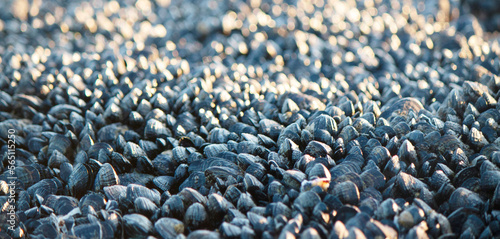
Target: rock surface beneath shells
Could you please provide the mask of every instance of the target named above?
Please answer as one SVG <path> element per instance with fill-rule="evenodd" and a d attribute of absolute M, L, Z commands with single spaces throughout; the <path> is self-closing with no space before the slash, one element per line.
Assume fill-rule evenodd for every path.
<path fill-rule="evenodd" d="M 490 238 L 500 235 L 500 82 L 499 1 L 417 0 L 406 1 L 308 0 L 141 0 L 103 1 L 7 0 L 0 3 L 0 122 L 0 238 L 7 238 L 249 238 L 456 238 Z"/>

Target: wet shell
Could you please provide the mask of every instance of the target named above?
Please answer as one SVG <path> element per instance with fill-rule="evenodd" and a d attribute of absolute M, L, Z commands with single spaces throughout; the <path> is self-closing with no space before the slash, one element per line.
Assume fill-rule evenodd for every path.
<path fill-rule="evenodd" d="M 358 137 L 359 135 L 358 131 L 352 126 L 349 125 L 349 126 L 344 127 L 341 131 L 339 135 L 339 137 L 343 139 L 344 142 L 350 142 Z"/>
<path fill-rule="evenodd" d="M 400 160 L 399 162 L 399 157 L 395 156 L 393 156 L 387 163 L 383 171 L 383 173 L 387 178 L 391 178 L 395 176 L 402 170 Z"/>
<path fill-rule="evenodd" d="M 157 205 L 159 205 L 161 196 L 159 192 L 155 189 L 150 189 L 141 185 L 135 184 L 128 184 L 126 194 L 127 200 L 131 200 L 129 201 L 134 202 L 137 197 L 144 197 L 150 200 L 156 204 Z"/>
<path fill-rule="evenodd" d="M 50 195 L 59 193 L 62 188 L 62 183 L 59 179 L 55 178 L 53 179 L 44 179 L 33 185 L 28 188 L 27 191 L 31 198 L 35 198 L 36 194 L 38 196 L 36 197 L 41 197 L 42 201 Z"/>
<path fill-rule="evenodd" d="M 358 189 L 362 191 L 364 187 L 364 184 L 362 178 L 356 173 L 352 172 L 348 172 L 340 176 L 333 178 L 332 177 L 331 184 L 333 186 L 337 185 L 336 184 L 349 181 L 354 183 Z"/>
<path fill-rule="evenodd" d="M 218 178 L 225 181 L 230 177 L 235 177 L 239 175 L 242 176 L 243 174 L 240 169 L 235 169 L 231 167 L 219 166 L 211 166 L 205 170 L 205 177 L 207 181 L 208 182 L 214 184 L 217 178 Z"/>
<path fill-rule="evenodd" d="M 91 192 L 81 198 L 79 204 L 80 209 L 83 215 L 86 215 L 92 211 L 99 211 L 100 209 L 104 209 L 105 206 L 107 202 L 103 195 Z"/>
<path fill-rule="evenodd" d="M 48 152 L 47 150 L 48 155 L 52 155 L 53 151 L 55 151 L 56 150 L 65 155 L 69 155 L 73 150 L 71 148 L 71 140 L 66 137 L 62 135 L 58 134 L 57 134 L 50 138 L 50 139 L 48 147 Z"/>
<path fill-rule="evenodd" d="M 120 184 L 123 185 L 136 184 L 144 186 L 150 184 L 154 178 L 154 176 L 149 174 L 143 174 L 135 172 L 134 173 L 130 173 L 122 174 L 119 175 L 120 180 Z"/>
<path fill-rule="evenodd" d="M 257 190 L 264 190 L 265 186 L 255 177 L 254 176 L 249 174 L 245 174 L 244 181 L 244 185 L 246 190 L 250 192 L 253 192 Z"/>
<path fill-rule="evenodd" d="M 204 148 L 204 152 L 205 156 L 210 157 L 215 157 L 220 153 L 226 151 L 228 151 L 228 147 L 224 144 L 213 144 L 209 145 Z"/>
<path fill-rule="evenodd" d="M 238 226 L 233 225 L 226 222 L 223 222 L 220 228 L 220 230 L 222 234 L 222 236 L 229 238 L 233 238 L 238 237 L 241 235 L 242 231 Z"/>
<path fill-rule="evenodd" d="M 231 132 L 229 130 L 222 128 L 213 128 L 209 133 L 208 140 L 210 143 L 214 143 L 218 144 L 227 143 L 228 139 L 229 141 L 229 136 Z"/>
<path fill-rule="evenodd" d="M 207 222 L 208 216 L 205 209 L 203 205 L 199 203 L 195 203 L 188 207 L 188 208 L 184 217 L 184 222 L 187 227 L 191 229 L 198 229 L 204 226 Z"/>
<path fill-rule="evenodd" d="M 282 215 L 288 218 L 290 218 L 292 214 L 292 210 L 286 205 L 280 202 L 276 203 L 271 203 L 266 206 L 266 215 L 269 215 L 273 217 L 277 217 L 278 215 Z"/>
<path fill-rule="evenodd" d="M 138 214 L 128 214 L 122 217 L 123 225 L 126 234 L 130 236 L 143 236 L 148 234 L 152 232 L 153 228 L 153 226 L 150 220 L 146 217 L 142 215 Z"/>
<path fill-rule="evenodd" d="M 240 212 L 245 213 L 256 206 L 255 202 L 253 201 L 252 196 L 248 193 L 242 193 L 239 198 L 237 202 L 237 208 Z"/>
<path fill-rule="evenodd" d="M 331 148 L 331 147 L 324 143 L 317 141 L 311 141 L 307 146 L 304 151 L 305 154 L 308 154 L 315 158 L 324 157 L 330 156 L 331 158 L 333 156 L 333 152 Z"/>
<path fill-rule="evenodd" d="M 48 206 L 49 208 L 53 208 L 55 213 L 58 215 L 65 215 L 67 214 L 74 209 L 78 207 L 78 200 L 75 198 L 68 196 L 60 196 L 52 195 L 48 197 L 47 197 L 45 201 L 44 200 L 44 205 Z"/>
<path fill-rule="evenodd" d="M 119 178 L 117 174 L 111 164 L 107 163 L 104 163 L 97 173 L 94 185 L 94 191 L 99 191 L 105 187 L 114 185 L 118 185 L 120 183 Z"/>
<path fill-rule="evenodd" d="M 104 187 L 103 190 L 108 200 L 112 200 L 119 201 L 121 197 L 122 198 L 126 197 L 127 189 L 127 187 L 122 185 L 114 185 L 112 186 Z"/>
<path fill-rule="evenodd" d="M 108 223 L 93 223 L 89 224 L 84 224 L 78 225 L 74 227 L 74 235 L 80 238 L 94 238 L 98 237 L 105 238 L 113 238 L 114 236 L 114 231 L 112 226 Z"/>
<path fill-rule="evenodd" d="M 174 217 L 178 219 L 183 219 L 184 217 L 185 209 L 184 204 L 180 196 L 176 195 L 173 195 L 173 196 L 166 200 L 161 209 L 162 213 L 163 216 L 172 217 Z"/>
<path fill-rule="evenodd" d="M 127 142 L 127 144 L 125 148 L 124 149 L 123 156 L 124 156 L 133 164 L 135 164 L 137 162 L 138 158 L 142 156 L 146 156 L 146 154 L 140 146 L 132 142 Z"/>
<path fill-rule="evenodd" d="M 79 198 L 85 194 L 92 184 L 94 178 L 92 170 L 87 164 L 78 164 L 73 170 L 73 171 L 70 176 L 68 181 L 68 185 L 71 195 L 77 198 Z"/>
<path fill-rule="evenodd" d="M 376 169 L 369 169 L 371 170 L 364 171 L 360 176 L 363 182 L 364 187 L 362 188 L 366 188 L 373 187 L 375 188 L 380 191 L 385 184 L 386 180 L 385 176 L 378 170 Z"/>
<path fill-rule="evenodd" d="M 383 107 L 381 110 L 382 112 L 380 116 L 381 118 L 385 118 L 387 119 L 394 113 L 401 116 L 407 116 L 410 111 L 414 111 L 416 113 L 420 111 L 420 110 L 424 108 L 421 102 L 414 98 L 404 98 L 399 100 L 391 106 L 385 109 Z"/>
<path fill-rule="evenodd" d="M 462 207 L 466 207 L 475 208 L 480 210 L 484 207 L 485 203 L 484 202 L 477 193 L 475 193 L 467 189 L 460 187 L 459 187 L 452 193 L 449 200 L 450 208 L 453 211 Z"/>
<path fill-rule="evenodd" d="M 144 122 L 144 118 L 139 112 L 135 111 L 131 111 L 128 117 L 128 122 L 130 126 L 135 127 L 133 128 L 140 127 Z"/>
<path fill-rule="evenodd" d="M 301 183 L 307 178 L 305 174 L 297 170 L 287 170 L 283 175 L 283 184 L 296 190 L 300 190 Z"/>
<path fill-rule="evenodd" d="M 301 192 L 298 197 L 294 200 L 294 202 L 293 206 L 295 209 L 300 208 L 304 209 L 307 212 L 312 212 L 313 208 L 319 203 L 321 202 L 321 198 L 315 193 L 311 191 L 306 191 L 308 192 Z"/>
<path fill-rule="evenodd" d="M 191 188 L 184 188 L 178 195 L 180 196 L 186 208 L 193 204 L 194 203 L 200 203 L 203 205 L 207 205 L 208 202 L 206 197 L 201 194 L 197 191 Z"/>
<path fill-rule="evenodd" d="M 344 203 L 353 205 L 357 205 L 359 201 L 360 197 L 359 191 L 357 187 L 353 182 L 347 181 L 335 185 L 332 190 L 333 195 L 337 197 Z"/>
<path fill-rule="evenodd" d="M 175 182 L 175 181 L 174 177 L 170 176 L 157 176 L 159 177 L 155 177 L 153 180 L 154 185 L 161 191 L 164 192 L 164 191 L 168 191 L 174 186 Z"/>
<path fill-rule="evenodd" d="M 404 196 L 413 196 L 417 193 L 421 191 L 422 189 L 427 188 L 427 185 L 418 179 L 406 173 L 402 172 L 401 172 L 396 176 L 395 185 L 395 189 Z"/>
<path fill-rule="evenodd" d="M 187 239 L 219 239 L 221 238 L 219 233 L 217 232 L 210 231 L 206 230 L 198 230 L 191 232 L 187 237 Z"/>
<path fill-rule="evenodd" d="M 220 218 L 222 217 L 226 214 L 230 207 L 234 207 L 232 204 L 223 197 L 219 195 L 214 193 L 209 195 L 208 198 L 207 212 L 211 215 L 216 218 Z"/>
<path fill-rule="evenodd" d="M 500 208 L 500 184 L 498 184 L 494 192 L 491 200 L 491 204 L 493 208 L 498 209 Z"/>
<path fill-rule="evenodd" d="M 338 132 L 337 125 L 335 121 L 331 116 L 323 114 L 322 114 L 310 121 L 306 128 L 306 130 L 307 130 L 314 134 L 317 130 L 325 130 L 332 136 L 336 136 Z"/>
<path fill-rule="evenodd" d="M 137 197 L 134 201 L 134 208 L 135 212 L 143 215 L 147 217 L 151 217 L 153 214 L 158 208 L 155 204 L 155 203 L 148 199 L 149 198 L 141 197 Z"/>
<path fill-rule="evenodd" d="M 413 163 L 417 168 L 419 167 L 421 163 L 417 157 L 417 153 L 414 146 L 413 145 L 409 140 L 405 140 L 401 145 L 399 150 L 398 153 L 399 159 L 405 162 L 409 165 Z"/>
<path fill-rule="evenodd" d="M 399 214 L 398 219 L 398 224 L 404 227 L 409 228 L 410 228 L 419 223 L 424 219 L 425 215 L 424 211 L 421 209 L 415 206 L 411 206 Z"/>
<path fill-rule="evenodd" d="M 280 132 L 285 128 L 277 122 L 269 119 L 261 119 L 259 123 L 259 133 L 268 136 L 273 139 L 275 140 L 279 138 Z"/>
<path fill-rule="evenodd" d="M 54 150 L 48 161 L 47 166 L 49 166 L 51 168 L 58 168 L 62 165 L 60 164 L 68 163 L 69 161 L 64 154 L 63 154 L 57 150 Z"/>
<path fill-rule="evenodd" d="M 179 190 L 184 190 L 182 189 L 189 188 L 198 189 L 206 185 L 207 181 L 206 180 L 205 174 L 202 172 L 192 172 L 194 173 L 190 173 L 189 177 L 179 186 Z"/>
<path fill-rule="evenodd" d="M 437 190 L 438 189 L 443 185 L 449 183 L 450 181 L 450 179 L 445 175 L 443 171 L 439 170 L 436 170 L 433 174 L 431 178 L 429 179 L 429 183 L 431 187 Z"/>
<path fill-rule="evenodd" d="M 306 168 L 306 174 L 308 175 L 308 179 L 311 180 L 318 178 L 322 178 L 331 179 L 331 174 L 329 171 L 326 166 L 325 166 L 321 163 L 315 163 L 313 167 L 308 170 Z"/>
<path fill-rule="evenodd" d="M 183 234 L 185 229 L 183 222 L 173 218 L 162 218 L 155 222 L 154 229 L 164 238 L 171 238 L 175 237 L 180 234 Z"/>

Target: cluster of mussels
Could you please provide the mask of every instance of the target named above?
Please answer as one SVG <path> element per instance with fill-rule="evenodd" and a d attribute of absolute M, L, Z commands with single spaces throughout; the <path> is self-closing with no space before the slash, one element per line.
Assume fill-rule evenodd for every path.
<path fill-rule="evenodd" d="M 402 1 L 388 0 L 134 0 L 109 1 L 7 0 L 0 3 L 0 144 L 0 238 L 296 238 L 491 238 L 500 235 L 500 64 L 499 19 L 491 9 L 499 9 L 499 1 L 417 0 Z M 478 6 L 489 7 L 489 11 L 476 13 Z"/>

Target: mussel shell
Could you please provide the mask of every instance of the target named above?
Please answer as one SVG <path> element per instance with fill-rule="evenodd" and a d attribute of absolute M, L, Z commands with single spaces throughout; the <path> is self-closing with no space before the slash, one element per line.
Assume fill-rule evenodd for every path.
<path fill-rule="evenodd" d="M 115 237 L 113 227 L 109 223 L 105 222 L 101 223 L 97 223 L 85 224 L 78 225 L 74 227 L 74 234 L 76 237 L 83 238 L 113 238 Z"/>
<path fill-rule="evenodd" d="M 220 239 L 221 237 L 219 233 L 217 232 L 206 230 L 196 230 L 192 232 L 187 236 L 187 239 Z"/>
<path fill-rule="evenodd" d="M 359 201 L 360 197 L 359 191 L 357 185 L 350 181 L 346 181 L 335 185 L 332 190 L 333 195 L 337 197 L 344 203 L 353 205 L 357 205 Z"/>
<path fill-rule="evenodd" d="M 166 200 L 161 209 L 162 213 L 163 216 L 174 217 L 178 219 L 183 219 L 184 217 L 185 209 L 184 204 L 181 197 L 177 195 L 173 195 L 173 196 Z"/>
<path fill-rule="evenodd" d="M 419 192 L 423 189 L 427 189 L 427 185 L 418 179 L 410 175 L 403 172 L 400 172 L 396 177 L 395 184 L 395 188 L 396 192 L 401 194 L 401 195 L 405 197 L 412 196 Z"/>
<path fill-rule="evenodd" d="M 112 186 L 104 187 L 103 190 L 108 200 L 112 200 L 119 201 L 121 197 L 122 198 L 126 197 L 127 193 L 127 187 L 122 185 L 114 185 Z"/>
<path fill-rule="evenodd" d="M 65 215 L 67 214 L 75 208 L 78 207 L 78 200 L 75 198 L 68 196 L 63 196 L 49 195 L 44 202 L 44 205 L 48 206 L 50 208 L 54 209 L 54 213 L 58 215 Z"/>
<path fill-rule="evenodd" d="M 155 189 L 150 189 L 144 186 L 136 184 L 129 184 L 127 187 L 126 196 L 127 200 L 130 200 L 130 202 L 134 202 L 137 197 L 143 197 L 147 198 L 153 202 L 157 205 L 159 205 L 161 196 L 159 192 Z"/>
<path fill-rule="evenodd" d="M 102 165 L 102 166 L 99 170 L 96 176 L 96 178 L 94 184 L 94 191 L 99 191 L 105 187 L 114 185 L 118 185 L 120 182 L 119 178 L 112 165 L 108 163 L 106 163 Z"/>
<path fill-rule="evenodd" d="M 179 186 L 179 190 L 184 190 L 182 189 L 188 188 L 199 189 L 207 184 L 205 173 L 198 171 L 194 172 L 192 172 L 187 179 L 185 179 L 183 183 Z"/>
<path fill-rule="evenodd" d="M 394 113 L 401 116 L 406 116 L 411 111 L 418 112 L 422 109 L 424 108 L 421 102 L 414 98 L 404 98 L 399 100 L 392 105 L 386 109 L 382 108 L 382 112 L 380 116 L 381 118 L 385 118 L 387 119 Z"/>
<path fill-rule="evenodd" d="M 71 140 L 64 136 L 65 135 L 56 134 L 49 140 L 48 155 L 52 155 L 52 152 L 56 150 L 60 152 L 65 155 L 70 155 L 73 150 L 71 148 L 71 144 L 72 146 Z"/>
<path fill-rule="evenodd" d="M 374 187 L 378 190 L 383 189 L 381 188 L 385 185 L 386 179 L 385 177 L 379 170 L 375 169 L 369 169 L 371 170 L 364 171 L 360 176 L 363 182 L 364 188 Z"/>
<path fill-rule="evenodd" d="M 208 215 L 203 205 L 199 203 L 194 203 L 188 207 L 184 216 L 184 222 L 188 228 L 193 229 L 198 229 L 202 227 L 206 224 L 208 219 Z"/>
<path fill-rule="evenodd" d="M 144 197 L 137 197 L 134 201 L 134 208 L 135 212 L 145 216 L 147 217 L 151 217 L 153 214 L 158 208 L 158 206 L 153 202 L 149 199 Z"/>
<path fill-rule="evenodd" d="M 462 207 L 467 208 L 474 208 L 480 210 L 482 210 L 485 204 L 485 203 L 478 194 L 471 191 L 467 189 L 460 187 L 459 187 L 452 193 L 449 200 L 450 208 L 453 211 Z"/>
<path fill-rule="evenodd" d="M 128 215 L 124 215 L 122 220 L 125 233 L 130 236 L 134 237 L 135 236 L 143 236 L 148 234 L 152 232 L 153 230 L 153 226 L 150 220 L 146 217 L 142 215 L 138 214 L 126 214 Z"/>
<path fill-rule="evenodd" d="M 321 202 L 321 198 L 315 192 L 309 191 L 305 191 L 307 192 L 301 192 L 297 198 L 294 201 L 293 207 L 296 208 L 302 208 L 307 212 L 312 212 L 314 207 L 319 203 Z"/>
<path fill-rule="evenodd" d="M 73 171 L 70 176 L 68 181 L 68 185 L 71 195 L 77 198 L 81 197 L 85 194 L 92 184 L 94 179 L 93 171 L 89 165 L 85 164 L 79 164 L 74 167 Z"/>
<path fill-rule="evenodd" d="M 98 211 L 105 208 L 107 202 L 103 195 L 91 192 L 82 197 L 80 200 L 79 204 L 78 204 L 83 215 L 87 215 L 89 211 L 89 207 L 92 207 L 92 210 Z"/>
<path fill-rule="evenodd" d="M 307 178 L 305 174 L 297 170 L 287 170 L 283 175 L 283 184 L 296 190 L 300 190 L 301 183 Z"/>
<path fill-rule="evenodd" d="M 171 136 L 171 134 L 168 129 L 167 129 L 163 123 L 155 119 L 149 119 L 146 124 L 144 128 L 144 135 L 145 139 L 151 140 L 155 140 L 157 138 Z"/>
<path fill-rule="evenodd" d="M 173 218 L 162 218 L 155 222 L 154 229 L 164 238 L 171 238 L 175 237 L 180 234 L 183 234 L 185 229 L 183 222 Z"/>

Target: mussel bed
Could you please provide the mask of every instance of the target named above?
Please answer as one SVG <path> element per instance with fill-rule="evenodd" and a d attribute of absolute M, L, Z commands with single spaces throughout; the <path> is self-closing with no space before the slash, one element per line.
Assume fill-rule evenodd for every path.
<path fill-rule="evenodd" d="M 403 1 L 381 0 L 89 0 L 5 0 L 0 3 L 0 129 L 0 238 L 297 238 L 491 238 L 500 236 L 500 39 L 500 1 L 416 0 Z"/>

